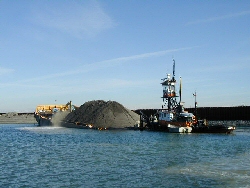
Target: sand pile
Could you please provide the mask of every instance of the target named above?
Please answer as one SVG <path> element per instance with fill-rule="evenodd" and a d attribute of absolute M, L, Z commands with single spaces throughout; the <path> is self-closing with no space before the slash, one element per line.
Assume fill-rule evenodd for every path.
<path fill-rule="evenodd" d="M 82 105 L 77 109 L 66 116 L 65 121 L 70 123 L 91 124 L 96 128 L 119 128 L 134 127 L 134 125 L 138 123 L 139 119 L 139 115 L 126 108 L 120 104 L 114 101 L 108 101 L 99 100 L 95 101 L 91 101 L 87 102 Z"/>

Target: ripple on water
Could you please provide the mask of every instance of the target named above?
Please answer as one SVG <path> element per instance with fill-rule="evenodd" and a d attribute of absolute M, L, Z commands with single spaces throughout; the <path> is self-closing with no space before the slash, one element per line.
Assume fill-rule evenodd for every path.
<path fill-rule="evenodd" d="M 0 187 L 94 187 L 188 187 L 246 187 L 250 184 L 249 180 L 250 158 L 250 134 L 237 132 L 233 135 L 207 134 L 173 134 L 142 131 L 105 131 L 68 129 L 59 127 L 39 127 L 28 125 L 10 125 L 8 126 L 0 126 L 0 136 L 1 140 L 0 149 L 1 153 L 0 158 Z"/>

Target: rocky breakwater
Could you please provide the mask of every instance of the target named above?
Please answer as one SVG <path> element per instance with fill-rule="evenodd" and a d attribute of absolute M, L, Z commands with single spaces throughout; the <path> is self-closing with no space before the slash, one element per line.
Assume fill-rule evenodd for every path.
<path fill-rule="evenodd" d="M 126 108 L 122 105 L 117 102 L 113 101 L 109 101 L 98 100 L 94 101 L 90 101 L 85 103 L 75 110 L 67 115 L 64 120 L 64 125 L 62 125 L 68 127 L 81 128 L 85 128 L 106 129 L 116 129 L 131 128 L 138 125 L 139 121 L 139 115 Z"/>

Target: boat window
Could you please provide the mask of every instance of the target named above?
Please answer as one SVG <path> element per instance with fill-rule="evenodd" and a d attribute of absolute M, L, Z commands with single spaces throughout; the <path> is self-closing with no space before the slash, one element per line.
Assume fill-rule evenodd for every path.
<path fill-rule="evenodd" d="M 192 117 L 187 117 L 187 121 L 190 122 L 192 122 Z"/>

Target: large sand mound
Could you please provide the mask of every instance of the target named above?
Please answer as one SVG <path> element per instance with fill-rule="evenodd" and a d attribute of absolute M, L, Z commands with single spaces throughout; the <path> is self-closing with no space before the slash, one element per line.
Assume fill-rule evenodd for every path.
<path fill-rule="evenodd" d="M 119 128 L 134 127 L 134 125 L 138 123 L 139 119 L 139 115 L 126 108 L 120 104 L 114 101 L 108 101 L 99 100 L 95 101 L 91 101 L 87 102 L 82 105 L 77 109 L 69 114 L 65 117 L 66 122 L 74 123 L 87 124 L 91 124 L 96 128 Z"/>

